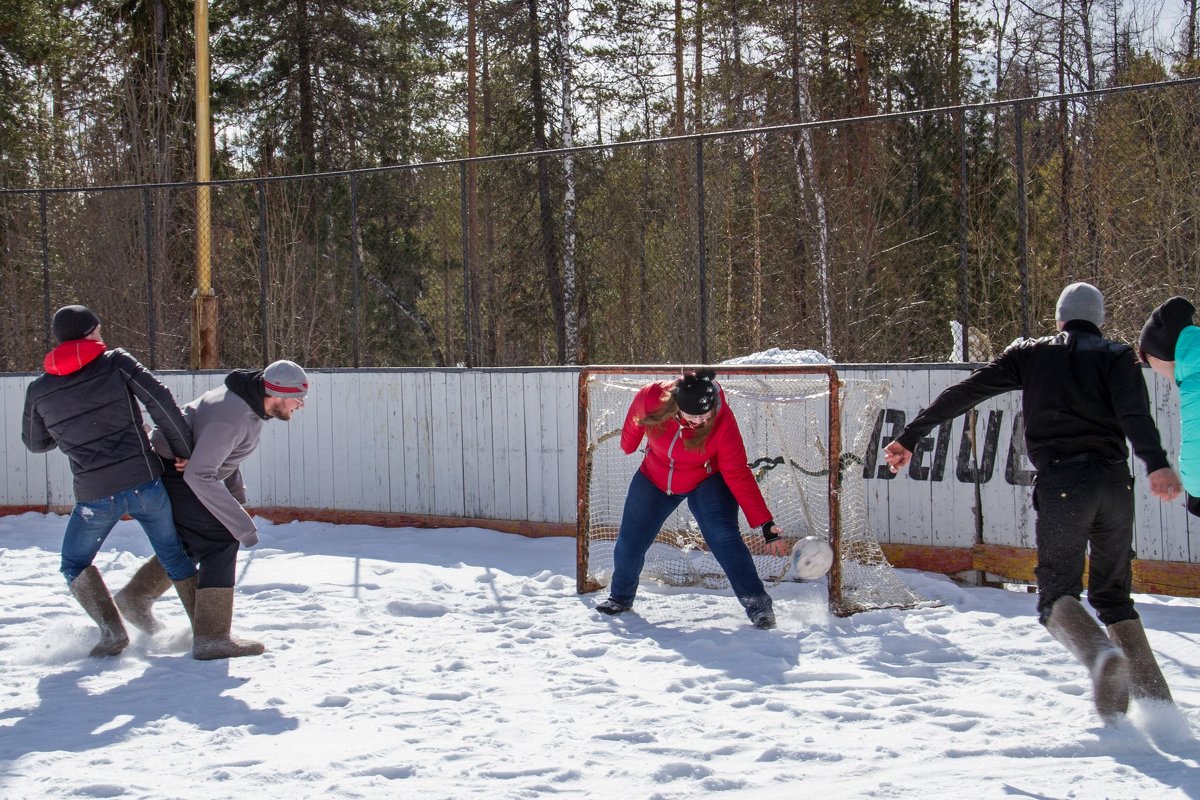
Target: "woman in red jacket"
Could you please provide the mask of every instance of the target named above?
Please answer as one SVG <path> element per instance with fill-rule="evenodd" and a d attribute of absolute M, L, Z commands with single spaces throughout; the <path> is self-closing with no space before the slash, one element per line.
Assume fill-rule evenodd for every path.
<path fill-rule="evenodd" d="M 646 554 L 667 518 L 685 498 L 708 546 L 729 579 L 732 588 L 755 627 L 766 629 L 776 626 L 771 601 L 759 577 L 750 552 L 739 532 L 737 513 L 740 506 L 751 527 L 761 528 L 769 553 L 786 556 L 787 548 L 748 466 L 746 451 L 738 426 L 711 369 L 687 372 L 680 379 L 651 383 L 639 390 L 629 408 L 622 432 L 621 448 L 631 455 L 646 437 L 645 459 L 631 481 L 614 550 L 614 568 L 609 598 L 595 607 L 602 613 L 613 615 L 631 610 Z"/>

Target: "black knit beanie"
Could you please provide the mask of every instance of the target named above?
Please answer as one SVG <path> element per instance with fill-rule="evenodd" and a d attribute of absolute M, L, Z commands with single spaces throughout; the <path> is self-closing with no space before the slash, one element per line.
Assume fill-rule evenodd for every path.
<path fill-rule="evenodd" d="M 716 407 L 718 396 L 718 392 L 715 380 L 715 371 L 708 369 L 685 372 L 682 377 L 678 379 L 672 393 L 680 410 L 684 413 L 692 415 L 699 415 L 704 414 Z"/>
<path fill-rule="evenodd" d="M 1184 328 L 1192 324 L 1195 308 L 1191 302 L 1180 296 L 1174 296 L 1154 309 L 1142 330 L 1139 341 L 1139 349 L 1142 360 L 1145 361 L 1148 354 L 1164 361 L 1174 361 L 1176 344 L 1180 334 Z"/>
<path fill-rule="evenodd" d="M 88 335 L 100 324 L 100 320 L 96 314 L 86 307 L 81 305 L 69 305 L 58 309 L 53 318 L 52 325 L 52 332 L 54 336 L 60 343 L 84 338 Z"/>

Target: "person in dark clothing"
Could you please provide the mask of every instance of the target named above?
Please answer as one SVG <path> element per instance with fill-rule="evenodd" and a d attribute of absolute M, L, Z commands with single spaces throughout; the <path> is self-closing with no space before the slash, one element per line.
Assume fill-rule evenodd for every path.
<path fill-rule="evenodd" d="M 240 546 L 251 547 L 258 543 L 257 527 L 243 506 L 247 499 L 240 466 L 259 446 L 263 425 L 270 419 L 289 421 L 296 411 L 303 408 L 309 381 L 303 369 L 292 361 L 279 360 L 262 370 L 235 370 L 227 375 L 223 385 L 205 393 L 186 405 L 182 412 L 195 442 L 191 457 L 182 471 L 175 468 L 176 451 L 164 431 L 154 431 L 151 436 L 155 449 L 165 462 L 164 480 L 173 506 L 175 523 L 187 550 L 199 565 L 193 617 L 193 658 L 205 660 L 258 655 L 266 651 L 263 643 L 231 637 L 236 561 Z"/>
<path fill-rule="evenodd" d="M 1132 347 L 1103 338 L 1100 329 L 1104 319 L 1103 295 L 1089 283 L 1074 283 L 1062 290 L 1056 309 L 1058 335 L 1015 341 L 1001 356 L 943 392 L 884 449 L 885 459 L 894 473 L 911 463 L 913 448 L 938 425 L 1001 393 L 1021 389 L 1027 451 L 1037 471 L 1032 503 L 1037 512 L 1036 532 L 1039 621 L 1090 670 L 1096 707 L 1106 723 L 1112 723 L 1127 710 L 1131 689 L 1139 699 L 1160 699 L 1165 686 L 1149 648 L 1131 597 L 1134 505 L 1127 439 L 1146 468 L 1151 492 L 1165 502 L 1176 499 L 1183 487 L 1169 463 L 1151 414 L 1145 381 Z M 1085 560 L 1089 551 L 1088 600 L 1107 629 L 1107 636 L 1079 601 Z M 1138 670 L 1148 655 L 1157 679 Z M 1160 682 L 1162 689 L 1147 689 L 1147 684 Z"/>
<path fill-rule="evenodd" d="M 45 373 L 32 381 L 27 388 L 21 437 L 28 449 L 39 454 L 59 447 L 68 458 L 74 477 L 75 505 L 68 521 L 62 545 L 61 571 L 78 601 L 101 629 L 101 639 L 90 655 L 107 656 L 118 654 L 130 642 L 121 618 L 152 634 L 160 627 L 150 611 L 152 602 L 174 583 L 183 598 L 195 582 L 196 569 L 184 551 L 173 523 L 169 500 L 161 479 L 163 467 L 151 447 L 144 427 L 139 399 L 182 459 L 191 457 L 191 434 L 170 391 L 124 349 L 109 349 L 101 339 L 100 319 L 85 306 L 71 305 L 57 310 L 51 327 L 60 344 L 44 358 Z M 93 561 L 112 528 L 127 513 L 142 525 L 156 554 L 138 570 L 129 585 L 112 597 Z"/>

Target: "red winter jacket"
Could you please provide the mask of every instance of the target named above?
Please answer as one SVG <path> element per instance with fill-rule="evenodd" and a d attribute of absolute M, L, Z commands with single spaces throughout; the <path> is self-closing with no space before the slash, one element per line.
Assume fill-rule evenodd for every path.
<path fill-rule="evenodd" d="M 631 454 L 637 449 L 643 437 L 647 438 L 646 455 L 639 469 L 657 488 L 669 494 L 685 494 L 693 490 L 705 479 L 716 473 L 721 474 L 743 512 L 749 525 L 756 528 L 773 519 L 748 464 L 745 446 L 735 418 L 720 389 L 720 402 L 714 427 L 701 450 L 688 449 L 684 443 L 695 435 L 694 431 L 682 427 L 676 419 L 668 420 L 652 432 L 636 423 L 663 406 L 663 396 L 673 385 L 673 381 L 651 383 L 637 392 L 628 411 L 622 432 L 621 445 L 624 452 Z"/>

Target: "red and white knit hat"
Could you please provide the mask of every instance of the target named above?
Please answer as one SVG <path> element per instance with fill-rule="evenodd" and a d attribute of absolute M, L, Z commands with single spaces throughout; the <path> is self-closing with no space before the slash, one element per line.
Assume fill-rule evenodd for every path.
<path fill-rule="evenodd" d="M 306 397 L 308 389 L 308 380 L 305 371 L 297 364 L 288 360 L 278 360 L 266 367 L 263 374 L 265 391 L 267 395 L 276 397 L 302 399 Z"/>

